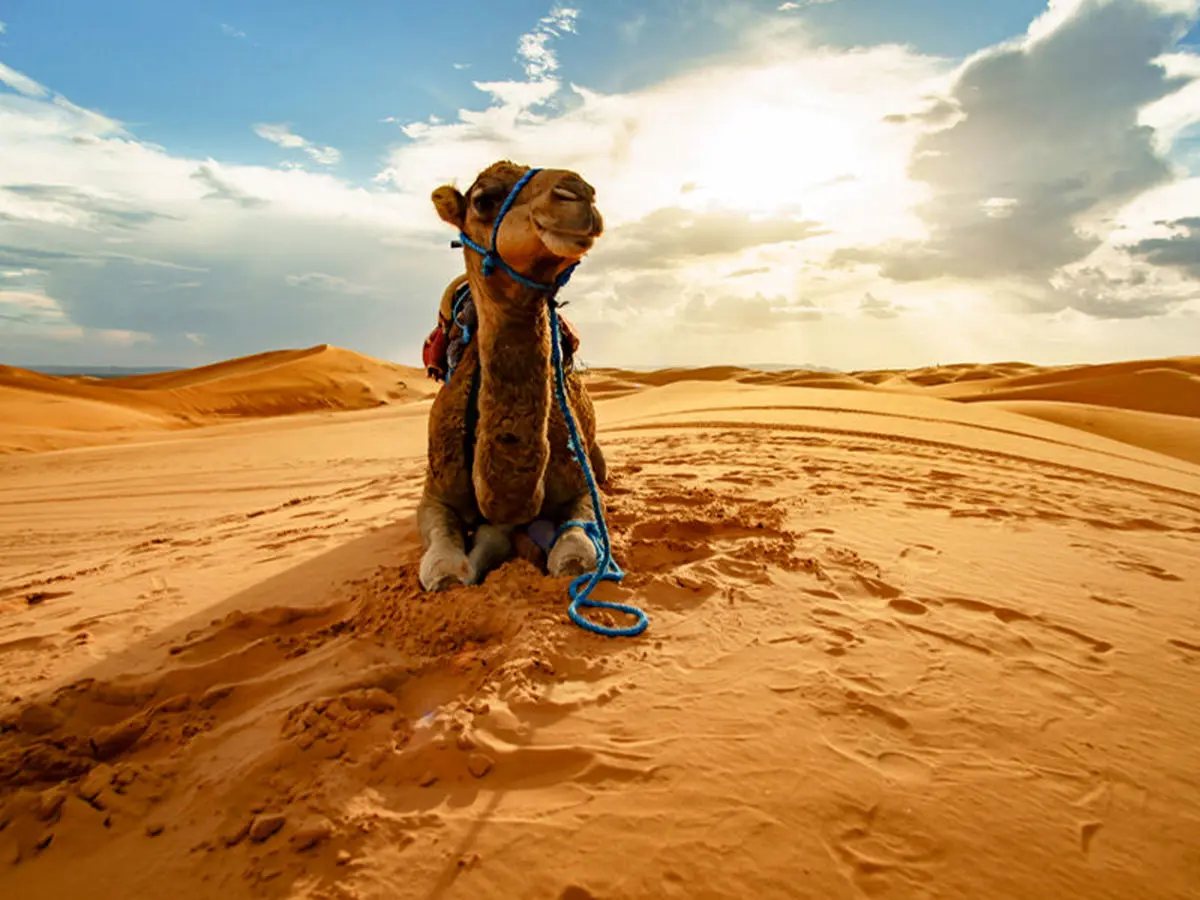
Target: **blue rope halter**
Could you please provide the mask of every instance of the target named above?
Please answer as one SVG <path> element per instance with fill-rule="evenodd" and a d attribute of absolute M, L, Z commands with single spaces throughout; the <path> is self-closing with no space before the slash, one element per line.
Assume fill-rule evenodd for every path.
<path fill-rule="evenodd" d="M 569 280 L 578 263 L 574 263 L 557 276 L 551 285 L 536 282 L 515 271 L 500 257 L 496 245 L 500 226 L 522 188 L 541 170 L 536 168 L 528 171 L 514 186 L 503 203 L 493 226 L 490 249 L 485 249 L 460 231 L 459 240 L 451 242 L 451 247 L 468 247 L 483 256 L 482 274 L 489 278 L 498 267 L 519 284 L 546 294 L 550 325 L 555 397 L 568 428 L 568 446 L 585 476 L 597 521 L 568 521 L 557 529 L 555 540 L 571 527 L 581 527 L 592 542 L 597 554 L 597 569 L 574 578 L 568 589 L 571 600 L 567 614 L 576 625 L 590 632 L 608 637 L 635 636 L 643 632 L 649 624 L 647 615 L 639 607 L 590 599 L 591 593 L 601 581 L 621 582 L 625 574 L 612 556 L 610 539 L 604 518 L 597 485 L 586 449 L 582 445 L 577 426 L 567 398 L 561 347 L 561 335 L 556 294 Z M 601 608 L 632 615 L 638 620 L 628 628 L 618 628 L 597 624 L 584 617 L 579 608 Z"/>
<path fill-rule="evenodd" d="M 493 225 L 490 250 L 482 247 L 461 231 L 457 240 L 451 242 L 451 248 L 468 247 L 483 256 L 482 273 L 485 277 L 490 277 L 498 266 L 516 282 L 531 289 L 548 293 L 552 298 L 569 280 L 578 263 L 574 263 L 557 276 L 551 286 L 531 280 L 512 269 L 500 256 L 496 246 L 501 223 L 510 210 L 516 198 L 525 185 L 541 170 L 536 168 L 529 170 L 514 186 L 504 201 Z"/>

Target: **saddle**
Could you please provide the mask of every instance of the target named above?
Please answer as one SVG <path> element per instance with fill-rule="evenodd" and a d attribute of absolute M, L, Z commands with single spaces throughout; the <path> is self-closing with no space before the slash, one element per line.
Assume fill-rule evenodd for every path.
<path fill-rule="evenodd" d="M 459 277 L 461 281 L 452 291 L 448 290 L 442 306 L 439 310 L 437 326 L 424 341 L 422 355 L 427 377 L 439 382 L 446 382 L 456 367 L 466 347 L 477 331 L 478 321 L 474 301 L 464 275 Z M 578 334 L 561 313 L 559 317 L 562 342 L 561 351 L 565 373 L 572 370 L 574 357 L 580 345 Z"/>

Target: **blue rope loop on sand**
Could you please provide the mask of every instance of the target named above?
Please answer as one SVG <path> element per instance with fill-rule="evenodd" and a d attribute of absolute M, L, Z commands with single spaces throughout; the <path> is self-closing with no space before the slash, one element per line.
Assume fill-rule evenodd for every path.
<path fill-rule="evenodd" d="M 555 543 L 567 529 L 581 527 L 592 542 L 597 554 L 597 566 L 594 571 L 577 576 L 569 585 L 568 592 L 571 598 L 567 614 L 576 625 L 594 634 L 610 637 L 628 637 L 640 635 L 650 625 L 646 612 L 635 606 L 591 599 L 590 595 L 601 581 L 621 582 L 626 575 L 612 556 L 610 539 L 602 509 L 598 488 L 587 451 L 583 446 L 567 395 L 562 354 L 562 340 L 556 295 L 569 280 L 578 263 L 574 263 L 556 277 L 553 284 L 540 284 L 516 272 L 502 260 L 496 248 L 500 226 L 520 191 L 540 169 L 529 170 L 513 187 L 502 206 L 492 229 L 491 248 L 486 250 L 461 232 L 459 240 L 451 243 L 452 248 L 466 246 L 483 256 L 482 273 L 488 278 L 498 266 L 516 282 L 546 294 L 550 326 L 554 393 L 568 430 L 568 446 L 585 477 L 596 519 L 592 521 L 571 520 L 557 528 Z M 623 628 L 609 627 L 590 621 L 579 611 L 584 608 L 609 610 L 634 616 L 637 620 L 633 625 Z"/>
<path fill-rule="evenodd" d="M 568 521 L 558 528 L 555 540 L 571 527 L 580 527 L 591 540 L 598 556 L 595 571 L 577 576 L 569 586 L 570 603 L 567 614 L 577 626 L 596 634 L 611 637 L 634 636 L 641 634 L 648 627 L 649 621 L 644 611 L 635 606 L 590 599 L 591 593 L 601 581 L 621 582 L 624 578 L 624 573 L 611 555 L 611 543 L 603 513 L 597 485 L 587 452 L 583 446 L 567 396 L 561 352 L 560 327 L 556 301 L 553 296 L 548 299 L 556 398 L 568 429 L 568 444 L 586 479 L 596 517 L 595 521 Z M 635 624 L 624 628 L 615 628 L 598 624 L 589 620 L 580 612 L 581 608 L 605 609 L 634 616 L 637 620 Z"/>

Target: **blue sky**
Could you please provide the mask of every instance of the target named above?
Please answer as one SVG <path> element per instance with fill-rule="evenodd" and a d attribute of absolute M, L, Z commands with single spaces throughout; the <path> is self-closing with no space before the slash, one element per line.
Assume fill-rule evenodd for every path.
<path fill-rule="evenodd" d="M 465 183 L 494 158 L 573 167 L 598 186 L 609 229 L 573 283 L 572 311 L 593 364 L 814 363 L 846 368 L 999 357 L 1054 362 L 1187 352 L 1200 332 L 1200 210 L 1195 0 L 910 0 L 503 2 L 160 2 L 156 0 L 0 0 L 0 363 L 191 364 L 266 349 L 328 342 L 414 364 L 443 284 L 461 267 L 427 198 L 446 179 Z"/>
<path fill-rule="evenodd" d="M 378 171 L 382 157 L 398 137 L 394 120 L 451 119 L 460 108 L 479 105 L 473 82 L 522 78 L 523 62 L 516 54 L 518 37 L 549 12 L 545 0 L 500 3 L 470 0 L 449 4 L 364 0 L 334 4 L 312 0 L 260 0 L 256 3 L 59 0 L 18 0 L 6 14 L 9 28 L 2 48 L 4 61 L 85 107 L 125 123 L 142 139 L 163 145 L 175 153 L 254 165 L 275 165 L 279 154 L 254 134 L 249 123 L 287 121 L 312 141 L 337 146 L 345 163 L 338 171 L 354 181 L 368 181 Z M 561 76 L 604 92 L 632 91 L 698 65 L 732 47 L 732 33 L 719 16 L 722 3 L 604 1 L 580 8 L 578 33 L 571 35 L 561 55 Z M 959 56 L 1020 33 L 1045 5 L 1044 0 L 1006 0 L 976 5 L 954 0 L 840 0 L 799 10 L 821 40 L 840 47 L 901 42 L 931 54 Z M 751 5 L 759 16 L 780 15 L 778 1 Z"/>

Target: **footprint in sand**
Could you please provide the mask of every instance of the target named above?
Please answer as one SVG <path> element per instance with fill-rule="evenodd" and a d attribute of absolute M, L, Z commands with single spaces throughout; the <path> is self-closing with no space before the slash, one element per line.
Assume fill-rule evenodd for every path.
<path fill-rule="evenodd" d="M 1184 579 L 1158 566 L 1148 562 L 1129 559 L 1121 559 L 1112 563 L 1118 568 L 1123 570 L 1141 573 L 1162 581 L 1179 582 Z"/>
<path fill-rule="evenodd" d="M 1091 594 L 1089 598 L 1093 601 L 1103 605 L 1120 608 L 1133 609 L 1137 608 L 1134 604 L 1124 600 L 1097 594 Z"/>
<path fill-rule="evenodd" d="M 1108 663 L 1105 656 L 1115 649 L 1112 643 L 1092 636 L 1069 626 L 1058 624 L 1040 615 L 1034 615 L 1009 607 L 996 605 L 974 599 L 958 597 L 944 597 L 939 603 L 948 610 L 959 610 L 978 615 L 985 615 L 1001 623 L 1032 651 L 1034 657 L 1052 657 L 1076 667 L 1092 670 L 1106 670 Z M 977 629 L 968 629 L 978 637 L 989 650 L 1008 655 L 1022 655 L 1006 640 L 988 642 L 986 633 L 979 634 Z"/>
<path fill-rule="evenodd" d="M 822 734 L 821 741 L 836 753 L 877 773 L 888 781 L 910 785 L 926 785 L 932 780 L 936 766 L 915 754 L 901 750 L 874 747 L 857 744 L 851 740 L 838 740 Z"/>
<path fill-rule="evenodd" d="M 1166 640 L 1169 645 L 1180 653 L 1185 662 L 1190 663 L 1200 662 L 1200 641 L 1188 641 L 1176 638 Z"/>
<path fill-rule="evenodd" d="M 914 544 L 903 549 L 899 554 L 899 562 L 903 567 L 911 572 L 926 572 L 935 568 L 938 564 L 941 551 L 929 544 Z"/>
<path fill-rule="evenodd" d="M 915 600 L 904 598 L 898 598 L 890 601 L 889 607 L 901 614 L 911 616 L 920 616 L 928 613 L 928 608 L 923 604 Z"/>
<path fill-rule="evenodd" d="M 921 830 L 921 824 L 912 813 L 877 804 L 866 808 L 848 808 L 827 825 L 826 842 L 844 877 L 860 892 L 866 895 L 914 896 L 914 889 L 932 880 L 938 865 L 944 856 L 944 848 L 937 839 Z"/>
<path fill-rule="evenodd" d="M 838 657 L 845 655 L 848 651 L 862 644 L 864 640 L 851 630 L 829 622 L 818 620 L 815 625 L 827 634 L 821 648 L 828 655 Z"/>

